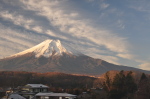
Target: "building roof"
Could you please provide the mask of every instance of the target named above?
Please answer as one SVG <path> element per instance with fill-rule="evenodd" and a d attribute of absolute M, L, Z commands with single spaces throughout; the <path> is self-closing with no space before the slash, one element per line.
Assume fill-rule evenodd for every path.
<path fill-rule="evenodd" d="M 41 84 L 27 84 L 26 87 L 29 87 L 27 86 L 34 88 L 50 88 L 48 86 Z"/>
<path fill-rule="evenodd" d="M 14 98 L 12 99 L 27 99 L 18 94 L 14 93 L 15 94 L 11 94 L 9 97 L 10 99 Z"/>
<path fill-rule="evenodd" d="M 34 96 L 59 96 L 62 97 L 60 96 L 65 97 L 76 97 L 76 95 L 74 95 L 66 93 L 39 93 Z"/>

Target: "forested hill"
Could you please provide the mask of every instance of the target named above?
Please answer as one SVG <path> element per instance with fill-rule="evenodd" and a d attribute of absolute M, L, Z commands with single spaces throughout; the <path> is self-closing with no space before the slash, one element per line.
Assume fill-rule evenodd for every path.
<path fill-rule="evenodd" d="M 29 72 L 13 71 L 0 71 L 0 87 L 13 87 L 22 86 L 26 84 L 27 84 L 31 83 L 30 84 L 34 83 L 39 84 L 39 83 L 54 87 L 69 88 L 83 88 L 89 86 L 87 87 L 92 87 L 93 83 L 93 82 L 96 78 L 85 76 L 81 76 L 73 75 L 62 73 L 53 72 L 43 73 Z"/>
<path fill-rule="evenodd" d="M 86 99 L 100 99 L 101 96 L 106 97 L 102 99 L 123 99 L 127 98 L 134 99 L 150 99 L 146 97 L 150 97 L 150 76 L 146 74 L 140 72 L 128 71 L 109 71 L 104 74 L 99 78 L 90 77 L 86 76 L 78 75 L 74 75 L 62 73 L 52 72 L 44 73 L 28 72 L 2 71 L 0 73 L 0 88 L 9 88 L 7 87 L 15 88 L 19 86 L 23 86 L 27 84 L 42 84 L 47 85 L 50 87 L 50 91 L 55 92 L 65 92 L 78 95 L 84 92 L 88 91 L 88 93 L 87 93 L 91 98 L 83 98 Z M 94 91 L 92 91 L 93 88 L 100 89 L 99 93 L 97 93 Z M 138 97 L 140 98 L 135 98 Z"/>

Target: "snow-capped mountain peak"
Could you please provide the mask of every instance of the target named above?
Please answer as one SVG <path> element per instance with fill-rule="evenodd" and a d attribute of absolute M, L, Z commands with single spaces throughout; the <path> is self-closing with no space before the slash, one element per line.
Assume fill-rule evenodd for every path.
<path fill-rule="evenodd" d="M 75 50 L 65 43 L 60 41 L 61 40 L 53 40 L 47 39 L 49 40 L 46 40 L 39 44 L 33 47 L 22 52 L 18 53 L 12 56 L 14 56 L 23 55 L 27 53 L 35 53 L 36 57 L 42 56 L 49 57 L 53 55 L 63 55 L 63 53 L 67 54 L 71 54 L 77 56 L 82 55 L 84 55 L 79 52 Z"/>

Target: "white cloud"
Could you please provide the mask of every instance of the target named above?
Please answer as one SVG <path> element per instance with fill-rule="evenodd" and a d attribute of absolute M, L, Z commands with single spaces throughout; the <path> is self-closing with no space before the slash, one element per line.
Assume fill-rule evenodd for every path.
<path fill-rule="evenodd" d="M 75 50 L 79 50 L 84 54 L 97 59 L 101 59 L 107 61 L 107 62 L 115 64 L 120 65 L 119 60 L 119 58 L 114 56 L 112 56 L 110 55 L 114 53 L 112 52 L 107 50 L 101 49 L 99 49 L 92 46 L 94 45 L 83 43 L 83 45 L 89 45 L 87 46 L 82 46 L 74 44 L 70 45 L 75 48 L 77 49 Z M 82 43 L 81 41 L 80 43 Z"/>
<path fill-rule="evenodd" d="M 111 31 L 106 29 L 104 29 L 99 26 L 93 26 L 92 20 L 87 19 L 86 17 L 82 17 L 82 13 L 80 13 L 79 9 L 78 11 L 74 10 L 71 10 L 65 6 L 64 5 L 66 0 L 20 0 L 18 6 L 22 7 L 21 11 L 22 10 L 27 12 L 25 13 L 29 13 L 26 11 L 32 12 L 35 14 L 32 16 L 30 16 L 30 13 L 24 15 L 24 14 L 13 11 L 5 10 L 0 11 L 2 13 L 0 16 L 2 18 L 13 23 L 14 24 L 22 27 L 26 29 L 26 30 L 30 30 L 43 35 L 49 35 L 53 37 L 63 39 L 61 40 L 72 42 L 70 43 L 81 45 L 77 48 L 82 51 L 86 54 L 90 55 L 96 58 L 100 58 L 107 61 L 111 63 L 119 64 L 117 56 L 117 54 L 120 55 L 126 53 L 128 54 L 128 49 L 129 45 L 126 39 Z M 31 43 L 24 40 L 15 38 L 16 37 L 7 37 L 16 42 L 24 43 L 22 46 L 29 43 Z M 102 9 L 106 9 L 111 5 L 104 3 L 101 4 Z M 118 21 L 118 25 L 122 28 L 124 28 L 123 22 L 122 21 Z M 113 13 L 117 10 L 113 9 L 108 12 L 109 13 Z M 44 19 L 44 21 L 42 24 L 39 22 L 40 18 Z M 41 37 L 38 42 L 42 41 L 46 37 Z M 23 35 L 23 34 L 24 33 L 20 34 L 20 31 L 17 35 Z M 121 57 L 127 58 L 129 58 L 122 55 Z M 34 36 L 30 37 L 36 39 Z M 44 25 L 44 22 L 46 22 L 46 25 Z M 31 44 L 27 45 L 31 47 Z M 27 48 L 25 47 L 23 48 L 19 48 L 22 49 Z M 80 47 L 83 45 L 85 47 Z M 99 55 L 101 54 L 106 54 L 104 55 Z M 8 34 L 10 33 L 11 34 L 9 31 Z M 93 48 L 88 48 L 91 47 Z"/>
<path fill-rule="evenodd" d="M 103 9 L 105 9 L 109 7 L 109 4 L 103 3 L 101 5 L 100 3 L 100 8 Z"/>
<path fill-rule="evenodd" d="M 56 37 L 56 34 L 51 31 L 52 30 L 48 30 L 45 32 L 49 35 Z"/>
<path fill-rule="evenodd" d="M 90 2 L 94 2 L 96 0 L 86 0 L 84 1 Z"/>
<path fill-rule="evenodd" d="M 97 54 L 93 55 L 94 56 L 99 58 L 103 60 L 107 60 L 107 62 L 112 63 L 118 65 L 120 65 L 119 61 L 118 63 L 119 59 L 117 57 L 105 55 L 100 55 Z M 92 55 L 91 55 L 91 56 L 92 56 Z"/>
<path fill-rule="evenodd" d="M 79 16 L 79 14 L 77 13 L 72 13 L 68 16 L 75 17 Z"/>
<path fill-rule="evenodd" d="M 23 45 L 24 46 L 23 50 L 26 46 L 27 47 L 33 46 L 31 42 L 28 41 L 32 41 L 32 39 L 30 39 L 30 36 L 32 35 L 27 35 L 27 32 L 26 35 L 24 33 L 26 32 L 22 33 L 19 32 L 23 32 L 15 29 L 12 29 L 2 25 L 3 24 L 0 24 L 0 28 L 1 38 L 2 38 L 6 40 L 17 44 L 13 44 L 15 45 L 19 44 L 17 45 Z M 1 43 L 4 44 L 6 43 Z M 9 47 L 9 44 L 8 45 Z"/>
<path fill-rule="evenodd" d="M 129 8 L 131 8 L 141 12 L 148 12 L 149 14 L 150 10 L 149 12 L 150 6 L 150 1 L 148 0 L 132 0 L 134 1 L 129 1 L 130 3 Z"/>
<path fill-rule="evenodd" d="M 37 32 L 42 33 L 43 31 L 42 27 L 38 26 L 35 26 L 31 29 Z"/>
<path fill-rule="evenodd" d="M 146 63 L 141 64 L 138 66 L 142 69 L 146 70 L 150 70 L 150 62 L 148 62 Z"/>
<path fill-rule="evenodd" d="M 129 54 L 117 54 L 118 57 L 119 55 L 119 57 L 131 60 L 133 60 L 137 57 L 135 55 Z"/>
<path fill-rule="evenodd" d="M 0 17 L 5 18 L 3 19 L 9 20 L 13 22 L 15 23 L 13 24 L 20 25 L 29 25 L 33 23 L 33 20 L 29 19 L 25 19 L 23 16 L 19 15 L 18 15 L 15 13 L 10 13 L 7 11 L 1 11 Z"/>
<path fill-rule="evenodd" d="M 11 13 L 7 11 L 0 11 L 1 15 L 0 13 L 0 17 L 1 17 L 6 20 L 8 20 L 12 22 L 16 25 L 24 27 L 26 29 L 34 31 L 39 33 L 43 33 L 43 31 L 44 29 L 40 26 L 35 25 L 38 23 L 34 22 L 36 21 L 30 18 L 26 18 L 25 16 L 21 15 L 18 14 L 14 12 L 15 13 Z"/>
<path fill-rule="evenodd" d="M 73 37 L 80 38 L 85 38 L 90 41 L 98 45 L 103 46 L 104 46 L 110 50 L 116 52 L 120 53 L 121 52 L 127 52 L 127 43 L 124 38 L 118 36 L 114 34 L 107 30 L 99 29 L 95 28 L 88 23 L 87 20 L 84 19 L 80 20 L 75 19 L 74 16 L 72 19 L 71 13 L 75 13 L 74 12 L 66 13 L 65 12 L 61 7 L 61 3 L 60 2 L 48 1 L 47 0 L 38 2 L 35 0 L 31 0 L 27 1 L 23 1 L 23 2 L 28 10 L 36 11 L 38 15 L 45 16 L 54 27 L 59 27 L 57 28 L 61 30 L 60 31 L 68 35 L 75 36 Z M 37 4 L 38 3 L 40 4 Z"/>
<path fill-rule="evenodd" d="M 129 22 L 126 19 L 129 15 L 126 16 L 126 9 L 122 8 L 119 10 L 120 6 L 116 6 L 103 0 L 86 0 L 81 2 L 87 2 L 84 4 L 90 3 L 85 6 L 90 8 L 85 9 L 83 5 L 80 9 L 80 7 L 75 5 L 71 1 L 71 7 L 69 4 L 69 0 L 12 0 L 14 1 L 6 0 L 2 0 L 3 3 L 0 4 L 0 20 L 2 20 L 0 24 L 0 43 L 1 47 L 0 50 L 1 56 L 5 56 L 13 54 L 19 51 L 21 51 L 31 47 L 35 45 L 48 38 L 57 38 L 72 44 L 72 46 L 85 54 L 91 56 L 95 58 L 99 58 L 115 64 L 120 64 L 119 62 L 124 60 L 127 61 L 134 62 L 133 64 L 141 64 L 140 67 L 144 69 L 145 68 L 149 69 L 149 63 L 146 59 L 146 61 L 138 56 L 132 54 L 130 47 L 131 47 L 128 42 L 126 38 L 119 36 L 119 34 L 113 32 L 118 30 L 118 29 L 124 33 L 123 29 L 130 27 L 125 24 Z M 145 13 L 149 12 L 149 7 L 150 9 L 149 3 L 140 0 L 136 0 L 130 1 L 132 0 L 127 0 L 128 4 L 129 4 L 130 8 L 134 8 L 131 11 L 134 9 Z M 147 15 L 145 14 L 141 15 L 145 18 L 149 18 L 149 13 Z M 99 7 L 99 9 L 95 12 L 89 12 Z M 100 18 L 97 18 L 98 14 L 100 14 Z M 128 36 L 128 33 L 122 35 Z M 6 53 L 2 53 L 6 51 L 4 50 L 8 51 Z M 134 39 L 134 37 L 131 42 L 130 45 Z M 101 25 L 105 27 L 104 29 Z M 129 10 L 129 14 L 131 13 Z M 7 25 L 8 27 L 4 26 Z M 111 32 L 110 27 L 112 30 Z"/>
<path fill-rule="evenodd" d="M 17 29 L 8 27 L 3 25 L 0 23 L 0 47 L 1 45 L 0 52 L 1 54 L 0 58 L 1 58 L 5 56 L 9 56 L 11 55 L 19 52 L 34 46 L 39 43 L 45 40 L 48 37 L 46 37 L 39 35 L 39 36 L 32 33 L 26 32 L 27 31 L 22 31 Z"/>
<path fill-rule="evenodd" d="M 125 27 L 123 20 L 120 20 L 120 18 L 117 22 L 118 27 L 120 27 L 122 29 L 126 28 Z"/>
<path fill-rule="evenodd" d="M 47 34 L 54 37 L 58 37 L 62 39 L 67 40 L 67 37 L 63 35 L 54 33 L 53 31 L 49 30 L 47 30 L 46 33 Z"/>

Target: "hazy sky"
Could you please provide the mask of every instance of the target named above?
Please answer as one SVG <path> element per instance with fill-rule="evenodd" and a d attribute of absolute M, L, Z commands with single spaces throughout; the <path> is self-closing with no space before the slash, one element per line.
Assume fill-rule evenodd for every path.
<path fill-rule="evenodd" d="M 34 46 L 43 41 L 47 39 L 58 39 L 65 42 L 69 44 L 77 50 L 85 54 L 95 58 L 99 58 L 107 61 L 111 63 L 124 65 L 143 69 L 150 70 L 150 33 L 150 0 L 0 0 L 0 58 L 6 57 L 24 50 Z"/>

